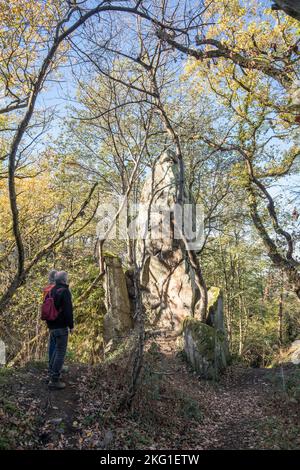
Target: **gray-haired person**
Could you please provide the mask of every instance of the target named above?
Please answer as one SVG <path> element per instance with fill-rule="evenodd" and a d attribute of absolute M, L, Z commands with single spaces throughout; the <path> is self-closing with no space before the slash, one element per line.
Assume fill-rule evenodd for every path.
<path fill-rule="evenodd" d="M 49 344 L 54 343 L 54 350 L 51 356 L 49 366 L 49 388 L 56 389 L 61 389 L 65 388 L 65 384 L 60 379 L 67 349 L 69 331 L 72 332 L 74 327 L 73 318 L 73 309 L 71 292 L 70 292 L 68 284 L 68 274 L 64 271 L 58 271 L 55 275 L 55 284 L 51 291 L 51 295 L 53 296 L 55 306 L 59 313 L 56 319 L 52 321 L 47 321 L 47 324 L 50 331 L 50 339 Z"/>
<path fill-rule="evenodd" d="M 55 277 L 58 271 L 54 269 L 49 272 L 48 279 L 48 284 L 43 290 L 43 300 L 44 300 L 48 293 L 54 288 L 55 284 Z M 50 334 L 49 336 L 48 353 L 48 357 L 49 367 L 50 365 L 50 361 L 55 349 L 55 343 L 52 338 Z"/>

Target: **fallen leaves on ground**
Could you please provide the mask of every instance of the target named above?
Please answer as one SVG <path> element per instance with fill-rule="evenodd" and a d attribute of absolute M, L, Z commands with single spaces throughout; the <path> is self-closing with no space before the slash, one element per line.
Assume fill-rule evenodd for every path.
<path fill-rule="evenodd" d="M 0 388 L 1 395 L 0 404 L 0 448 L 33 449 L 151 449 L 296 449 L 300 447 L 300 413 L 298 400 L 280 387 L 280 375 L 282 371 L 267 369 L 247 369 L 240 365 L 231 365 L 218 383 L 200 380 L 189 368 L 182 357 L 178 356 L 174 342 L 165 340 L 147 344 L 141 382 L 131 410 L 120 411 L 118 407 L 125 390 L 128 371 L 125 363 L 108 364 L 104 363 L 96 366 L 89 366 L 82 364 L 72 364 L 66 378 L 69 385 L 64 391 L 48 391 L 45 381 L 46 375 L 46 366 L 30 366 L 1 373 Z M 291 377 L 300 383 L 299 367 L 285 369 L 286 378 Z"/>

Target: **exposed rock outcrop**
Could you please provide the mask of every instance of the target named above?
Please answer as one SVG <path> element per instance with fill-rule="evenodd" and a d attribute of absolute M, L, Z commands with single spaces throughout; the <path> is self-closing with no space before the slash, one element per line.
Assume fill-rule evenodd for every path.
<path fill-rule="evenodd" d="M 179 192 L 180 192 L 179 169 L 173 153 L 168 150 L 157 160 L 152 173 L 147 179 L 143 187 L 141 195 L 141 201 L 143 208 L 140 212 L 138 220 L 139 234 L 144 236 L 138 243 L 138 256 L 141 264 L 143 260 L 143 269 L 141 282 L 144 289 L 143 299 L 148 315 L 149 323 L 157 328 L 172 330 L 175 334 L 181 332 L 182 322 L 186 317 L 194 314 L 196 302 L 199 298 L 199 293 L 194 280 L 195 275 L 188 261 L 183 243 L 176 234 L 172 221 Z M 189 191 L 183 187 L 183 203 L 190 203 Z M 149 221 L 146 227 L 144 221 Z"/>
<path fill-rule="evenodd" d="M 181 188 L 178 165 L 172 152 L 168 151 L 161 155 L 154 166 L 153 171 L 147 178 L 143 187 L 140 200 L 141 205 L 135 226 L 135 235 L 137 235 L 137 261 L 142 269 L 140 283 L 142 290 L 142 297 L 148 329 L 164 330 L 175 335 L 184 334 L 184 346 L 188 360 L 202 378 L 216 378 L 229 362 L 229 352 L 223 316 L 223 300 L 221 290 L 216 287 L 210 289 L 208 297 L 208 314 L 207 325 L 199 320 L 198 307 L 200 293 L 195 281 L 195 272 L 187 256 L 186 247 L 176 229 L 176 203 L 180 197 L 184 204 L 190 204 L 192 216 L 190 222 L 193 232 L 195 232 L 194 206 L 186 188 Z M 132 272 L 128 271 L 125 276 L 122 270 L 121 261 L 117 258 L 105 258 L 106 272 L 105 282 L 107 311 L 104 322 L 104 341 L 115 341 L 128 333 L 133 326 L 132 313 L 134 311 L 135 297 Z"/>
<path fill-rule="evenodd" d="M 143 275 L 143 286 L 146 288 L 143 295 L 143 299 L 148 314 L 147 319 L 152 326 L 161 329 L 172 330 L 175 334 L 181 332 L 182 321 L 188 316 L 193 314 L 197 297 L 197 293 L 195 285 L 193 281 L 192 274 L 181 251 L 177 250 L 172 253 L 165 254 L 163 258 L 155 256 L 149 256 L 145 264 Z"/>
<path fill-rule="evenodd" d="M 225 331 L 224 315 L 223 302 L 223 295 L 222 291 L 220 287 L 212 286 L 208 292 L 208 313 L 207 324 L 219 330 Z"/>
<path fill-rule="evenodd" d="M 107 312 L 104 317 L 104 331 L 103 336 L 106 344 L 110 342 L 114 344 L 121 340 L 130 332 L 133 327 L 132 311 L 129 298 L 125 275 L 124 274 L 121 261 L 118 257 L 111 256 L 107 256 L 104 258 L 105 268 L 105 278 L 104 282 L 105 294 L 105 302 Z"/>
<path fill-rule="evenodd" d="M 212 287 L 209 292 L 209 318 L 210 324 L 201 323 L 198 319 L 191 317 L 185 319 L 183 324 L 184 346 L 184 350 L 188 361 L 199 376 L 205 379 L 212 379 L 217 380 L 220 374 L 226 367 L 230 361 L 230 357 L 226 332 L 224 325 L 223 310 L 223 302 L 222 293 L 220 289 L 216 287 Z"/>

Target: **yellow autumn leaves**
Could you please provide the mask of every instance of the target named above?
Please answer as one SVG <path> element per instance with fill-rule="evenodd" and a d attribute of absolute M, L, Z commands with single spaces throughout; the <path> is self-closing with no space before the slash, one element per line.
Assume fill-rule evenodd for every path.
<path fill-rule="evenodd" d="M 195 88 L 201 93 L 212 95 L 216 101 L 227 107 L 232 107 L 236 114 L 237 119 L 245 119 L 251 110 L 256 109 L 259 113 L 263 107 L 276 112 L 278 121 L 284 128 L 294 122 L 294 117 L 286 111 L 285 106 L 288 100 L 288 85 L 283 87 L 279 80 L 273 79 L 269 69 L 282 71 L 292 82 L 296 76 L 297 59 L 300 53 L 297 47 L 297 30 L 299 30 L 299 23 L 286 15 L 273 12 L 269 9 L 262 8 L 262 2 L 255 0 L 248 1 L 234 0 L 216 0 L 207 10 L 205 14 L 205 21 L 214 23 L 199 32 L 199 40 L 213 38 L 228 48 L 232 54 L 238 54 L 247 59 L 247 66 L 242 68 L 230 57 L 200 60 L 189 59 L 186 64 L 184 77 L 192 80 Z M 216 50 L 213 45 L 200 46 L 203 51 Z"/>
<path fill-rule="evenodd" d="M 27 94 L 30 89 L 32 76 L 35 74 L 35 61 L 39 61 L 39 56 L 45 49 L 61 12 L 61 6 L 62 2 L 57 0 L 49 0 L 45 1 L 37 0 L 0 0 L 0 88 L 1 98 L 8 97 L 17 99 L 22 97 Z"/>

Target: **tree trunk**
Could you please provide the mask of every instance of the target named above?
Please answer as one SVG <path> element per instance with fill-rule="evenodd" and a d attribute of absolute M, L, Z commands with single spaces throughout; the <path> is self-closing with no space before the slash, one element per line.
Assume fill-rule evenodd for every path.
<path fill-rule="evenodd" d="M 280 295 L 279 300 L 278 319 L 278 337 L 279 345 L 282 346 L 283 342 L 283 292 L 281 292 Z"/>
<path fill-rule="evenodd" d="M 254 190 L 250 182 L 247 188 L 248 194 L 248 201 L 251 217 L 255 227 L 265 247 L 268 256 L 276 267 L 285 275 L 291 290 L 295 293 L 300 301 L 300 281 L 299 262 L 292 258 L 292 254 L 290 252 L 293 245 L 291 240 L 289 244 L 289 249 L 285 257 L 278 248 L 278 247 L 270 236 L 266 228 L 260 215 L 259 215 L 256 197 Z M 281 229 L 277 229 L 276 232 L 282 235 L 282 233 L 286 234 L 290 238 L 289 234 L 287 234 Z M 259 186 L 262 186 L 261 182 Z M 267 198 L 270 198 L 269 194 Z"/>
<path fill-rule="evenodd" d="M 243 331 L 242 306 L 242 297 L 240 293 L 239 298 L 239 353 L 238 351 L 239 356 L 242 356 L 243 348 Z"/>

